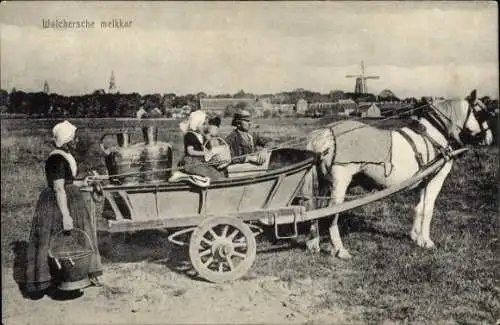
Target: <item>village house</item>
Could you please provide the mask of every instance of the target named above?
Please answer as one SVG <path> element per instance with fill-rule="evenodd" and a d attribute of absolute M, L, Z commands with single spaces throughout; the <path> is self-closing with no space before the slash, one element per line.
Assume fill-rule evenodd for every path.
<path fill-rule="evenodd" d="M 235 106 L 239 103 L 245 103 L 247 107 L 252 109 L 257 112 L 266 108 L 270 109 L 270 100 L 266 99 L 261 100 L 258 98 L 201 98 L 200 101 L 200 109 L 218 115 L 224 115 L 224 112 L 229 105 Z"/>
<path fill-rule="evenodd" d="M 147 115 L 147 113 L 142 106 L 136 113 L 136 117 L 137 119 L 141 119 L 146 113 Z"/>
<path fill-rule="evenodd" d="M 298 100 L 296 104 L 296 113 L 301 114 L 305 114 L 308 108 L 308 104 L 306 100 L 301 98 L 301 99 Z"/>
<path fill-rule="evenodd" d="M 350 99 L 342 99 L 338 100 L 337 105 L 339 106 L 338 110 L 343 113 L 344 116 L 349 116 L 356 112 L 358 108 L 358 104 L 354 100 L 349 98 Z"/>
<path fill-rule="evenodd" d="M 172 116 L 170 116 L 174 119 L 183 119 L 187 117 L 188 117 L 192 110 L 192 109 L 189 105 L 185 105 L 181 108 L 175 108 L 171 110 Z"/>
<path fill-rule="evenodd" d="M 358 106 L 354 100 L 350 99 L 345 100 L 341 100 L 334 102 L 320 102 L 309 104 L 308 111 L 314 112 L 318 112 L 325 116 L 349 116 L 353 114 L 353 113 L 357 111 Z"/>
<path fill-rule="evenodd" d="M 163 115 L 162 111 L 157 107 L 153 108 L 155 109 L 152 109 L 150 113 L 148 114 L 152 117 L 159 117 Z"/>
<path fill-rule="evenodd" d="M 336 111 L 336 103 L 334 102 L 314 102 L 316 103 L 311 103 L 308 108 L 308 111 L 313 114 L 316 115 L 329 116 L 333 116 L 337 114 Z"/>
<path fill-rule="evenodd" d="M 272 105 L 272 110 L 280 114 L 285 114 L 289 115 L 294 113 L 295 107 L 295 105 L 293 104 L 276 104 Z"/>
<path fill-rule="evenodd" d="M 381 115 L 381 111 L 377 104 L 375 103 L 360 103 L 358 107 L 358 115 L 362 118 L 379 118 L 383 115 Z"/>

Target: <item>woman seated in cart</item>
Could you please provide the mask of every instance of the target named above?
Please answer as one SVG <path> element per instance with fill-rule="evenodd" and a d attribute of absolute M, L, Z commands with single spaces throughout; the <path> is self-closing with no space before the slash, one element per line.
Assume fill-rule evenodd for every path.
<path fill-rule="evenodd" d="M 214 165 L 207 162 L 207 152 L 205 149 L 205 144 L 206 140 L 205 135 L 208 129 L 206 112 L 199 110 L 191 113 L 187 122 L 187 130 L 185 130 L 184 139 L 184 156 L 180 164 L 183 168 L 185 173 L 208 177 L 212 181 L 226 177 L 226 173 L 225 169 L 219 169 Z"/>

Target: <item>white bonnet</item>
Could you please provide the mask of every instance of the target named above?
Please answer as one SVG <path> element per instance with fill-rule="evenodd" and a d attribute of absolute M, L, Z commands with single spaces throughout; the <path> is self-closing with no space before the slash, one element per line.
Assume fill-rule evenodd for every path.
<path fill-rule="evenodd" d="M 66 121 L 56 124 L 52 130 L 55 144 L 58 147 L 60 147 L 74 139 L 77 127 L 67 121 Z"/>
<path fill-rule="evenodd" d="M 192 112 L 189 117 L 188 122 L 189 129 L 194 131 L 196 130 L 205 122 L 206 118 L 206 113 L 201 110 L 197 110 L 197 111 Z"/>

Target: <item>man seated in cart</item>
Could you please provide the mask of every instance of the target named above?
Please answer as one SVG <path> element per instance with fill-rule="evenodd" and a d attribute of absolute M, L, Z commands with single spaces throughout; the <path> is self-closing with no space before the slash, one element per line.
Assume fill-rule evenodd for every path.
<path fill-rule="evenodd" d="M 232 160 L 231 159 L 231 164 L 236 164 L 251 163 L 257 165 L 263 165 L 268 163 L 269 155 L 267 151 L 260 149 L 271 143 L 272 139 L 260 136 L 254 133 L 250 133 L 250 129 L 252 124 L 250 111 L 242 110 L 239 112 L 234 114 L 232 124 L 235 128 L 225 139 L 230 148 Z"/>

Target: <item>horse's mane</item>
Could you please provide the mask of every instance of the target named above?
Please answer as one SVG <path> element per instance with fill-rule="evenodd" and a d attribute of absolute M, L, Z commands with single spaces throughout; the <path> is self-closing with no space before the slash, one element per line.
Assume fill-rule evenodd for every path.
<path fill-rule="evenodd" d="M 467 115 L 468 106 L 469 104 L 467 100 L 463 99 L 446 99 L 431 104 L 437 111 L 442 119 L 444 116 L 443 122 L 446 124 L 454 123 L 456 125 L 462 126 L 465 122 Z"/>
<path fill-rule="evenodd" d="M 323 128 L 312 131 L 309 136 L 308 147 L 307 149 L 316 152 L 323 152 L 323 151 L 328 149 L 332 144 L 333 143 L 332 136 L 331 132 L 329 128 Z"/>

